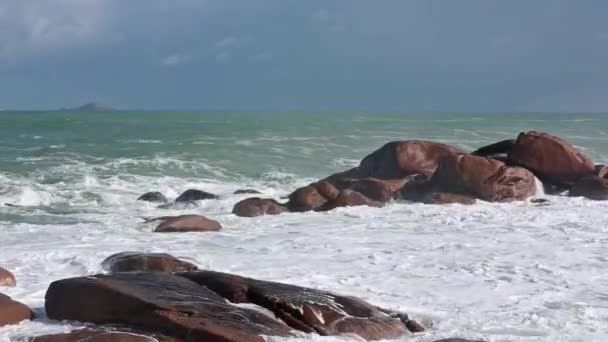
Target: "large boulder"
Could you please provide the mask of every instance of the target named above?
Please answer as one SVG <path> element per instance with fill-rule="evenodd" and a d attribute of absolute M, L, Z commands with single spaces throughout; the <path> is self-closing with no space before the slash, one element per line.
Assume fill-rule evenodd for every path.
<path fill-rule="evenodd" d="M 427 172 L 434 172 L 437 167 L 439 162 L 445 155 L 453 153 L 465 153 L 458 148 L 444 144 L 435 142 L 416 140 L 410 140 L 408 141 L 396 141 L 388 143 L 364 158 L 361 162 L 357 170 L 358 178 L 372 177 L 383 179 L 401 179 L 409 175 Z"/>
<path fill-rule="evenodd" d="M 175 201 L 176 203 L 185 202 L 191 202 L 210 199 L 216 199 L 220 198 L 216 195 L 205 191 L 194 189 L 189 189 L 182 193 Z"/>
<path fill-rule="evenodd" d="M 16 286 L 16 280 L 13 274 L 7 270 L 1 267 L 0 268 L 0 286 L 12 287 Z"/>
<path fill-rule="evenodd" d="M 594 200 L 608 200 L 608 179 L 593 175 L 584 177 L 575 183 L 569 191 L 569 196 L 576 197 L 583 197 Z"/>
<path fill-rule="evenodd" d="M 325 335 L 356 334 L 367 340 L 386 339 L 393 339 L 408 333 L 407 326 L 415 326 L 406 314 L 394 312 L 376 307 L 358 298 L 340 295 L 329 292 L 279 283 L 264 281 L 223 273 L 207 271 L 178 273 L 178 274 L 216 292 L 233 303 L 250 303 L 259 305 L 269 310 L 291 327 L 304 332 Z"/>
<path fill-rule="evenodd" d="M 592 161 L 583 153 L 561 138 L 543 132 L 531 131 L 527 133 L 520 133 L 508 157 L 509 163 L 521 166 L 531 171 L 545 184 L 565 188 L 569 188 L 580 179 L 588 175 L 595 174 L 595 167 Z"/>
<path fill-rule="evenodd" d="M 19 323 L 25 320 L 29 320 L 33 318 L 33 313 L 30 308 L 21 303 L 14 301 L 9 297 L 0 293 L 0 327 Z"/>
<path fill-rule="evenodd" d="M 172 232 L 196 232 L 217 231 L 221 230 L 222 227 L 220 223 L 200 215 L 179 215 L 181 216 L 168 217 L 156 227 L 155 232 L 165 233 Z"/>
<path fill-rule="evenodd" d="M 450 154 L 443 158 L 437 170 L 433 175 L 431 182 L 434 191 L 463 194 L 490 202 L 500 202 L 516 200 L 524 200 L 536 194 L 535 176 L 529 171 L 520 167 L 510 167 L 497 160 L 480 157 L 467 154 Z"/>
<path fill-rule="evenodd" d="M 273 199 L 264 199 L 256 197 L 254 198 L 249 198 L 241 201 L 235 204 L 233 208 L 232 213 L 238 216 L 245 217 L 253 217 L 265 215 L 277 215 L 289 211 L 287 207 L 281 204 Z"/>
<path fill-rule="evenodd" d="M 140 201 L 154 202 L 163 203 L 167 203 L 168 199 L 160 192 L 147 192 L 136 199 Z"/>
<path fill-rule="evenodd" d="M 119 324 L 148 331 L 160 333 L 187 341 L 232 342 L 264 342 L 264 336 L 291 336 L 290 329 L 284 324 L 260 312 L 230 304 L 216 293 L 185 278 L 165 273 L 146 273 L 130 272 L 65 279 L 53 282 L 47 291 L 45 307 L 48 318 L 56 320 L 69 320 L 102 324 Z"/>
<path fill-rule="evenodd" d="M 150 253 L 128 252 L 122 252 L 110 256 L 102 262 L 102 268 L 107 271 L 115 273 L 118 272 L 144 271 L 145 272 L 176 272 L 198 270 L 197 266 L 188 262 L 179 259 L 171 255 L 164 253 Z"/>
<path fill-rule="evenodd" d="M 34 337 L 30 342 L 181 342 L 178 339 L 157 334 L 153 334 L 129 329 L 104 329 L 96 328 L 94 329 L 83 329 L 77 330 L 67 333 L 47 335 Z"/>
<path fill-rule="evenodd" d="M 335 199 L 328 201 L 321 206 L 314 210 L 321 211 L 327 211 L 335 209 L 339 207 L 368 206 L 373 207 L 381 207 L 385 204 L 382 202 L 376 201 L 369 198 L 359 192 L 350 189 L 346 189 L 341 191 Z"/>

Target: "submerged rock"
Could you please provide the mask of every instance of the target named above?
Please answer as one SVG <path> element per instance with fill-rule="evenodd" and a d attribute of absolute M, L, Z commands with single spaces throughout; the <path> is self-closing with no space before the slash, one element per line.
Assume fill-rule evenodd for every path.
<path fill-rule="evenodd" d="M 593 175 L 594 176 L 588 176 L 581 179 L 575 183 L 569 192 L 569 196 L 574 197 L 584 197 L 588 199 L 595 200 L 608 200 L 608 179 Z"/>
<path fill-rule="evenodd" d="M 232 342 L 264 342 L 263 336 L 290 336 L 291 332 L 288 326 L 257 311 L 232 305 L 216 293 L 185 278 L 165 273 L 144 273 L 130 272 L 65 279 L 53 282 L 46 293 L 45 309 L 49 318 L 57 320 L 71 320 L 101 324 L 115 323 L 159 333 L 187 341 Z"/>
<path fill-rule="evenodd" d="M 579 179 L 596 173 L 595 166 L 591 160 L 583 153 L 561 138 L 543 132 L 531 131 L 527 133 L 520 133 L 509 155 L 509 162 L 526 168 L 533 172 L 545 185 L 568 188 L 575 184 Z"/>
<path fill-rule="evenodd" d="M 240 190 L 236 190 L 233 194 L 261 194 L 261 192 L 257 190 L 253 189 L 238 189 Z"/>
<path fill-rule="evenodd" d="M 149 192 L 140 196 L 137 200 L 142 201 L 153 202 L 166 203 L 169 201 L 168 200 L 162 193 L 158 192 Z"/>
<path fill-rule="evenodd" d="M 0 268 L 0 286 L 12 287 L 16 286 L 16 280 L 13 274 L 7 270 L 1 267 Z"/>
<path fill-rule="evenodd" d="M 271 311 L 279 318 L 291 327 L 298 330 L 309 333 L 317 333 L 321 335 L 337 335 L 350 333 L 358 335 L 367 340 L 390 339 L 409 333 L 407 326 L 420 326 L 405 315 L 376 307 L 358 298 L 340 295 L 329 292 L 280 283 L 264 281 L 223 273 L 208 271 L 178 273 L 177 275 L 187 278 L 215 292 L 234 303 L 250 303 L 259 305 Z"/>
<path fill-rule="evenodd" d="M 423 202 L 427 204 L 456 204 L 471 205 L 476 203 L 476 199 L 468 195 L 464 194 L 453 193 L 441 192 L 430 192 L 424 197 Z"/>
<path fill-rule="evenodd" d="M 157 272 L 173 272 L 197 270 L 198 267 L 188 262 L 179 259 L 171 255 L 164 253 L 150 253 L 128 252 L 122 252 L 110 256 L 102 262 L 102 268 L 107 271 L 112 272 L 127 272 L 134 271 Z"/>
<path fill-rule="evenodd" d="M 194 189 L 189 189 L 182 193 L 175 201 L 176 203 L 185 202 L 191 202 L 210 199 L 216 199 L 220 198 L 217 195 L 200 190 Z"/>
<path fill-rule="evenodd" d="M 256 198 L 249 198 L 241 201 L 235 204 L 233 208 L 232 213 L 238 216 L 245 217 L 252 217 L 266 215 L 277 215 L 289 211 L 287 207 L 279 203 L 273 199 L 265 199 L 254 197 Z"/>
<path fill-rule="evenodd" d="M 0 327 L 4 326 L 9 325 L 17 324 L 23 321 L 32 319 L 34 317 L 33 313 L 30 308 L 23 304 L 13 300 L 9 297 L 0 293 Z"/>
<path fill-rule="evenodd" d="M 162 222 L 156 227 L 155 232 L 165 233 L 174 232 L 196 232 L 217 231 L 221 230 L 222 227 L 220 223 L 200 215 L 180 215 L 182 216 L 164 217 Z"/>

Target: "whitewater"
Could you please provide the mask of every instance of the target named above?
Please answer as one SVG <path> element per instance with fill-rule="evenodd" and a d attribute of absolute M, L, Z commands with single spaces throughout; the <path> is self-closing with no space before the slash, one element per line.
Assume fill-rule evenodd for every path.
<path fill-rule="evenodd" d="M 0 341 L 19 341 L 35 335 L 64 332 L 87 324 L 46 320 L 44 313 L 44 296 L 49 284 L 54 280 L 103 272 L 100 263 L 111 254 L 127 251 L 166 252 L 208 269 L 354 295 L 377 305 L 403 311 L 430 329 L 402 340 L 423 342 L 452 336 L 489 341 L 608 341 L 608 203 L 578 198 L 540 195 L 548 202 L 481 203 L 474 205 L 433 205 L 393 202 L 382 208 L 354 207 L 325 212 L 292 213 L 252 218 L 237 217 L 230 212 L 235 203 L 252 195 L 233 195 L 234 190 L 252 188 L 263 193 L 259 196 L 280 199 L 298 187 L 356 164 L 360 158 L 390 140 L 423 139 L 446 142 L 469 150 L 537 128 L 566 138 L 599 163 L 608 162 L 608 120 L 600 115 L 499 114 L 485 116 L 469 114 L 340 114 L 332 115 L 293 113 L 4 113 L 0 114 L 0 265 L 14 273 L 18 283 L 14 288 L 0 287 L 0 291 L 33 308 L 39 319 L 0 329 Z M 188 213 L 201 214 L 221 222 L 223 230 L 211 233 L 153 234 L 154 225 L 144 223 L 144 218 Z M 135 199 L 146 191 L 161 191 L 172 200 L 189 187 L 221 195 L 219 200 L 202 201 L 197 207 L 163 209 Z M 275 341 L 353 341 L 352 337 L 303 336 Z"/>

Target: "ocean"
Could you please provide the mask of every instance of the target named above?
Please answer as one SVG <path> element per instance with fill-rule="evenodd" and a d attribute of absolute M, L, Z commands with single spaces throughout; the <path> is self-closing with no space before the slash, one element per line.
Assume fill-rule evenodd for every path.
<path fill-rule="evenodd" d="M 235 203 L 251 195 L 233 195 L 234 190 L 252 188 L 261 191 L 264 197 L 279 199 L 298 187 L 356 165 L 362 157 L 390 141 L 416 139 L 440 141 L 469 150 L 515 136 L 521 131 L 542 130 L 565 138 L 598 163 L 608 163 L 608 114 L 523 114 L 412 113 L 198 112 L 0 112 L 0 266 L 13 271 L 18 283 L 16 288 L 0 288 L 1 292 L 34 308 L 40 319 L 0 329 L 0 341 L 18 340 L 28 336 L 67 331 L 83 324 L 50 321 L 44 318 L 44 294 L 53 280 L 102 272 L 100 262 L 113 253 L 127 251 L 166 252 L 193 262 L 203 268 L 323 289 L 356 296 L 381 306 L 404 311 L 431 329 L 406 340 L 427 341 L 454 336 L 491 341 L 608 341 L 608 203 L 547 195 L 548 202 L 478 203 L 472 206 L 434 205 L 393 202 L 382 208 L 354 207 L 325 212 L 293 213 L 244 219 L 230 213 Z M 224 228 L 221 232 L 198 234 L 155 234 L 142 218 L 185 213 L 198 213 L 220 221 Z M 189 187 L 220 194 L 220 200 L 203 201 L 199 207 L 160 210 L 157 205 L 135 200 L 146 191 L 161 191 L 172 200 Z M 345 341 L 353 338 L 303 336 L 289 341 Z"/>

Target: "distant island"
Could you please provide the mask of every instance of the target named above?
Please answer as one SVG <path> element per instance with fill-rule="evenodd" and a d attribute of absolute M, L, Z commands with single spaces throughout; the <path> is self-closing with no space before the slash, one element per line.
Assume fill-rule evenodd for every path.
<path fill-rule="evenodd" d="M 94 102 L 90 102 L 80 106 L 71 108 L 62 108 L 58 110 L 63 111 L 74 111 L 91 112 L 95 112 L 112 111 L 116 109 L 114 109 L 99 103 Z"/>

